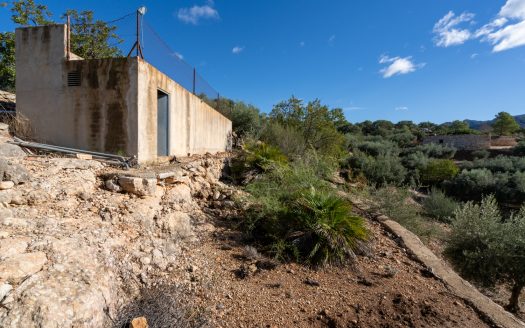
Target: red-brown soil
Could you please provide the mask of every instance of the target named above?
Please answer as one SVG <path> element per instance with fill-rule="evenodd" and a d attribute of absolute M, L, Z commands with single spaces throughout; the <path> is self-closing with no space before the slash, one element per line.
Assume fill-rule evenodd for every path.
<path fill-rule="evenodd" d="M 444 284 L 429 274 L 421 264 L 413 260 L 377 222 L 370 221 L 368 225 L 372 233 L 372 256 L 359 258 L 353 267 L 332 267 L 315 270 L 296 264 L 282 264 L 271 270 L 260 269 L 242 279 L 236 274 L 240 267 L 249 268 L 254 261 L 245 258 L 244 244 L 238 242 L 240 236 L 233 230 L 218 227 L 194 252 L 195 257 L 207 256 L 208 269 L 215 270 L 214 287 L 201 302 L 209 307 L 212 303 L 212 324 L 219 327 L 491 327 L 490 323 L 483 320 L 473 308 L 449 292 Z"/>

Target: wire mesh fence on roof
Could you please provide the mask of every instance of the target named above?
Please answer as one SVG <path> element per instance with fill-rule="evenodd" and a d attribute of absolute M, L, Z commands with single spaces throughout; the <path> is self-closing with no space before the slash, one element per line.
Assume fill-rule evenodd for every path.
<path fill-rule="evenodd" d="M 211 100 L 217 99 L 219 94 L 198 72 L 194 71 L 193 67 L 183 60 L 182 56 L 171 48 L 159 35 L 148 22 L 144 18 L 143 23 L 141 43 L 145 60 L 185 88 L 199 96 Z"/>
<path fill-rule="evenodd" d="M 143 55 L 145 60 L 182 86 L 186 89 L 213 105 L 218 103 L 219 93 L 189 64 L 183 60 L 182 56 L 170 47 L 144 18 L 143 16 L 139 16 L 141 29 L 138 32 Z M 116 47 L 119 51 L 117 55 L 122 56 L 126 56 L 129 54 L 133 56 L 137 55 L 137 50 L 133 48 L 137 39 L 137 19 L 136 12 L 133 12 L 116 19 L 104 22 L 111 26 L 116 28 L 111 32 L 116 37 L 110 37 L 108 42 L 110 47 Z M 88 35 L 93 33 L 93 28 L 96 28 L 96 22 L 86 25 L 81 22 L 71 21 L 72 29 L 76 28 L 76 33 L 82 35 Z M 84 45 L 87 47 L 97 47 L 97 42 Z M 94 51 L 97 49 L 87 49 L 90 50 Z"/>

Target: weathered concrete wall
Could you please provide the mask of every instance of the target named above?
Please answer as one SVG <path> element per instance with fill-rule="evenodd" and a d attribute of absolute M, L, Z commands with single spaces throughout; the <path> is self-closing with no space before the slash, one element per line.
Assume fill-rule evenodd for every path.
<path fill-rule="evenodd" d="M 67 113 L 67 121 L 60 124 L 67 124 L 67 133 L 61 134 L 71 138 L 76 148 L 95 150 L 112 153 L 121 153 L 129 155 L 136 155 L 138 150 L 138 143 L 137 134 L 138 128 L 137 105 L 137 58 L 111 58 L 107 59 L 64 61 L 63 78 L 66 82 L 63 92 L 63 105 Z M 67 86 L 67 73 L 74 71 L 81 72 L 81 87 Z"/>
<path fill-rule="evenodd" d="M 486 149 L 490 148 L 491 142 L 489 136 L 481 135 L 439 135 L 437 136 L 428 136 L 423 139 L 423 144 L 434 143 L 438 144 L 442 144 L 455 147 L 460 150 L 469 150 Z"/>
<path fill-rule="evenodd" d="M 516 146 L 518 142 L 517 141 L 515 137 L 507 136 L 496 136 L 491 138 L 491 146 L 500 147 L 512 147 Z"/>
<path fill-rule="evenodd" d="M 66 25 L 50 25 L 37 27 L 22 28 L 16 29 L 17 111 L 30 119 L 36 139 L 50 144 L 111 153 L 137 154 L 138 145 L 137 138 L 137 58 L 122 58 L 87 60 L 67 60 L 66 37 Z M 68 86 L 68 74 L 78 72 L 80 86 Z"/>
<path fill-rule="evenodd" d="M 181 86 L 151 65 L 144 61 L 139 59 L 138 87 L 139 129 L 138 135 L 139 145 L 138 156 L 140 161 L 153 161 L 157 159 L 157 89 L 167 93 L 169 97 L 169 155 L 186 156 L 190 154 L 203 154 L 207 152 L 211 153 L 225 151 L 227 148 L 232 129 L 231 121 L 212 108 L 203 101 Z"/>
<path fill-rule="evenodd" d="M 84 60 L 73 54 L 67 60 L 67 30 L 65 25 L 49 25 L 16 29 L 17 111 L 30 120 L 36 139 L 49 144 L 112 153 L 120 153 L 137 156 L 140 162 L 157 161 L 157 90 L 161 90 L 169 95 L 169 155 L 182 156 L 218 152 L 227 150 L 232 129 L 231 122 L 204 102 L 146 62 L 136 57 Z M 73 84 L 69 83 L 71 73 L 76 78 Z"/>

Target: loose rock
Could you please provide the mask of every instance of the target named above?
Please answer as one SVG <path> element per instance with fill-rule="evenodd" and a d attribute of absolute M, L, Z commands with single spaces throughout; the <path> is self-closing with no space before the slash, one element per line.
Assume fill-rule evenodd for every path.
<path fill-rule="evenodd" d="M 47 260 L 46 254 L 42 252 L 37 252 L 33 253 L 29 253 L 19 254 L 5 259 L 0 267 L 0 280 L 16 283 L 20 282 L 23 279 L 34 274 L 42 269 Z"/>
<path fill-rule="evenodd" d="M 1 181 L 0 184 L 0 190 L 6 190 L 10 189 L 14 187 L 14 182 L 12 181 Z"/>

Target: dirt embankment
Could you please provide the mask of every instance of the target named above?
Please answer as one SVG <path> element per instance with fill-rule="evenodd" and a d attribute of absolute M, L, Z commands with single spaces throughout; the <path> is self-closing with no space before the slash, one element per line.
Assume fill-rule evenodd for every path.
<path fill-rule="evenodd" d="M 375 222 L 370 222 L 372 255 L 367 257 L 359 257 L 354 267 L 315 270 L 294 264 L 275 265 L 246 246 L 230 215 L 234 209 L 232 195 L 240 191 L 219 181 L 225 158 L 206 156 L 169 166 L 136 172 L 118 172 L 95 161 L 77 159 L 27 156 L 18 149 L 4 143 L 9 138 L 4 135 L 0 141 L 0 160 L 4 160 L 4 171 L 17 180 L 0 192 L 0 327 L 98 327 L 115 325 L 122 318 L 121 307 L 141 299 L 145 291 L 168 285 L 177 289 L 177 293 L 165 293 L 161 296 L 174 301 L 186 310 L 183 320 L 210 327 L 490 327 L 470 306 L 452 294 L 442 282 L 430 276 L 423 266 L 409 257 L 406 250 L 397 244 L 394 237 Z"/>

